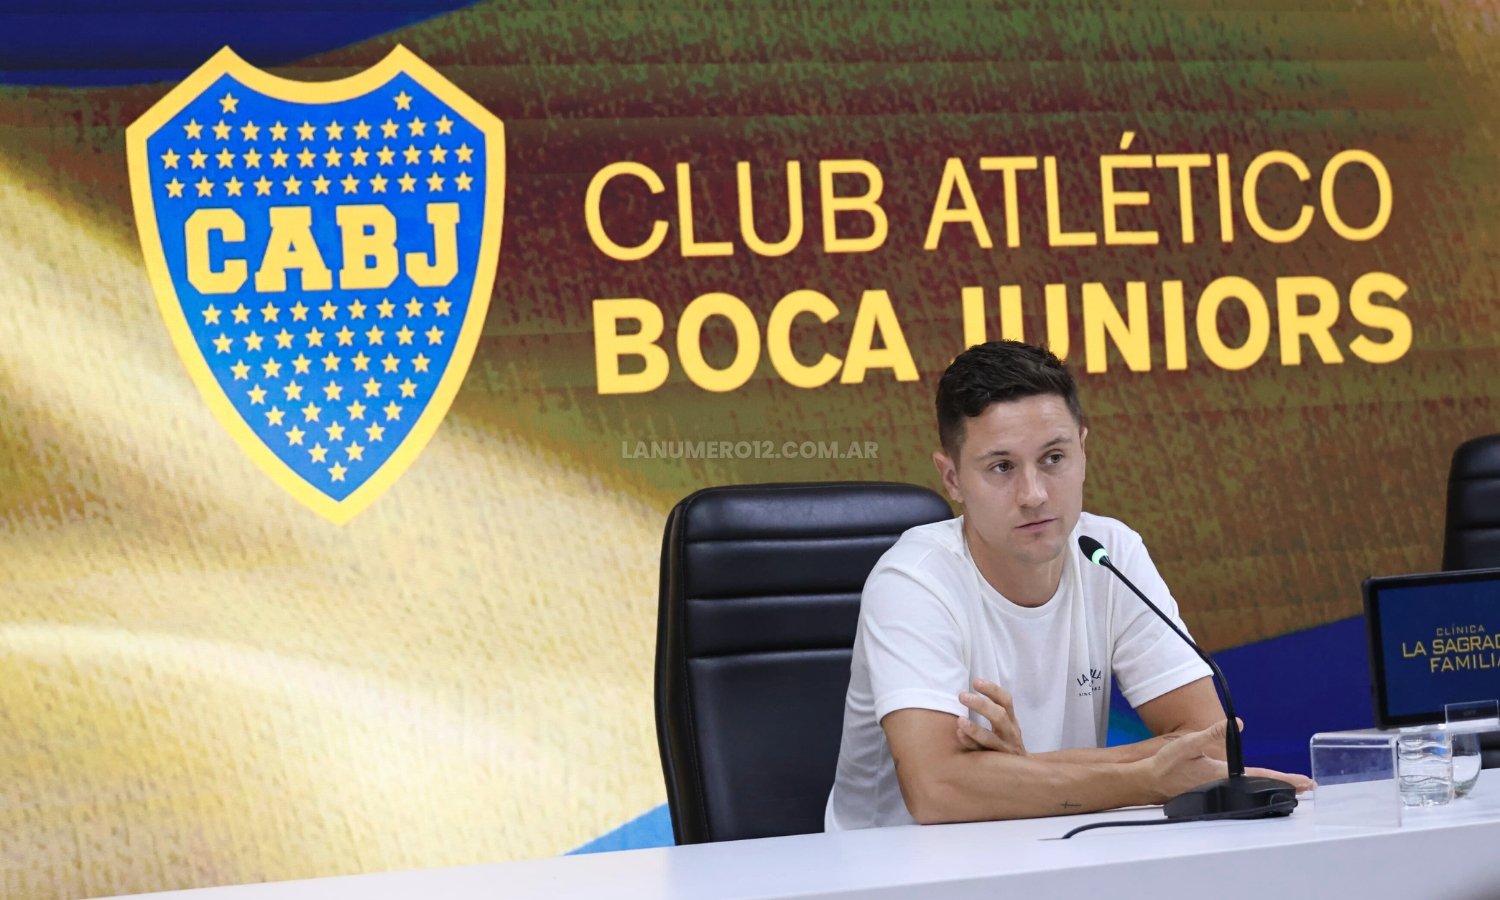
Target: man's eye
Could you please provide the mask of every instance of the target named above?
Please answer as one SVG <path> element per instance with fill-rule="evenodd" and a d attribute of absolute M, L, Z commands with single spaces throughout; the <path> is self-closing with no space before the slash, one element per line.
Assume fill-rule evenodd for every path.
<path fill-rule="evenodd" d="M 1045 461 L 1051 464 L 1059 463 L 1063 459 L 1063 455 L 1059 452 L 1050 454 L 1045 457 Z"/>
<path fill-rule="evenodd" d="M 1010 462 L 1003 461 L 995 463 L 992 467 L 992 471 L 1002 472 L 1002 473 L 1010 471 L 1013 467 Z"/>

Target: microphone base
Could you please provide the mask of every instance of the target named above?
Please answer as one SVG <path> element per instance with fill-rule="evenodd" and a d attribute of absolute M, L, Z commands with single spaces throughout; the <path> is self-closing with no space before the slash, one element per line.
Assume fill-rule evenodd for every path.
<path fill-rule="evenodd" d="M 1236 818 L 1264 818 L 1290 815 L 1297 802 L 1295 789 L 1291 784 L 1274 778 L 1242 776 L 1219 780 L 1198 786 L 1173 798 L 1164 805 L 1164 813 L 1168 819 L 1179 819 L 1219 813 L 1241 813 Z"/>

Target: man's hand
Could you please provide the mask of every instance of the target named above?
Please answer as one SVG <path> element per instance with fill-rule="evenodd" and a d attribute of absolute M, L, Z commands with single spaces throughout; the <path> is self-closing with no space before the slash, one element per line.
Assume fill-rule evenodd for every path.
<path fill-rule="evenodd" d="M 1168 740 L 1150 757 L 1143 761 L 1149 770 L 1148 783 L 1150 791 L 1156 796 L 1155 802 L 1164 802 L 1192 788 L 1227 776 L 1228 768 L 1223 760 L 1227 721 L 1221 721 L 1208 728 Z M 1313 782 L 1305 776 L 1283 773 L 1267 769 L 1246 769 L 1246 775 L 1274 778 L 1290 783 L 1299 794 L 1313 788 Z"/>
<path fill-rule="evenodd" d="M 1015 716 L 1012 697 L 1003 687 L 983 679 L 975 679 L 972 684 L 975 692 L 960 692 L 959 699 L 963 705 L 987 719 L 992 727 L 986 730 L 966 716 L 957 718 L 957 740 L 964 750 L 990 750 L 1022 756 L 1027 756 L 1020 724 Z"/>

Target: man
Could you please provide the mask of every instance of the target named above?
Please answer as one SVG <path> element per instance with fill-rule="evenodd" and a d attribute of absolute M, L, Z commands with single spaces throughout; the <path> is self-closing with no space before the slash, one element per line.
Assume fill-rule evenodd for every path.
<path fill-rule="evenodd" d="M 951 363 L 938 387 L 937 414 L 942 449 L 932 457 L 947 493 L 965 512 L 957 519 L 911 529 L 880 559 L 864 587 L 835 784 L 825 813 L 826 830 L 1055 815 L 1159 802 L 1224 775 L 1224 713 L 1204 662 L 1106 570 L 1083 560 L 1076 538 L 1086 533 L 1103 543 L 1116 566 L 1174 619 L 1178 609 L 1137 534 L 1118 521 L 1082 512 L 1087 432 L 1073 379 L 1058 358 L 1039 347 L 1002 340 L 972 347 Z M 1127 746 L 1105 748 L 1111 682 L 1115 679 L 1155 738 Z M 1307 789 L 1308 779 L 1261 771 Z"/>

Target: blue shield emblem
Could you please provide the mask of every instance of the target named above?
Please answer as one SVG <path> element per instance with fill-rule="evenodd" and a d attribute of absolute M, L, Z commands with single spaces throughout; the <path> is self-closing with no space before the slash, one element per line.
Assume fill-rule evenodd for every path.
<path fill-rule="evenodd" d="M 503 123 L 404 48 L 362 73 L 337 82 L 297 83 L 259 71 L 225 47 L 148 111 L 126 131 L 136 222 L 157 301 L 177 351 L 219 421 L 250 458 L 297 499 L 335 523 L 346 522 L 388 489 L 413 462 L 445 416 L 469 366 L 485 319 L 499 254 L 504 180 Z"/>

